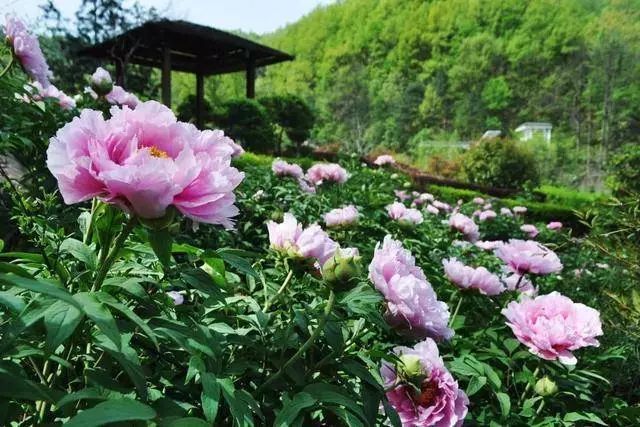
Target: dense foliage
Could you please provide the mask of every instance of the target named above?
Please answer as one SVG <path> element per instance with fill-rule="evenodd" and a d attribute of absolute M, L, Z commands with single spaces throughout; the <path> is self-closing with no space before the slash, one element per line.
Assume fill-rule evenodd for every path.
<path fill-rule="evenodd" d="M 614 154 L 610 160 L 609 167 L 609 184 L 614 191 L 621 194 L 627 195 L 640 192 L 640 145 L 634 144 L 626 144 L 619 151 Z"/>

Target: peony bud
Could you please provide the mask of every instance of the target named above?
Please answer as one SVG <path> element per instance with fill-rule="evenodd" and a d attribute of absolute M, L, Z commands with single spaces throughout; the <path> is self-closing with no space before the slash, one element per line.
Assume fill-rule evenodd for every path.
<path fill-rule="evenodd" d="M 98 96 L 104 96 L 108 94 L 112 91 L 113 87 L 113 83 L 109 72 L 102 68 L 103 67 L 98 67 L 91 77 L 91 88 L 95 91 Z"/>
<path fill-rule="evenodd" d="M 535 392 L 539 395 L 544 397 L 554 395 L 558 390 L 557 384 L 548 377 L 544 375 L 544 377 L 537 381 L 534 388 Z"/>
<path fill-rule="evenodd" d="M 420 358 L 418 356 L 411 354 L 404 354 L 399 357 L 399 362 L 396 367 L 398 374 L 403 378 L 412 382 L 415 380 L 419 383 L 425 375 Z"/>
<path fill-rule="evenodd" d="M 359 253 L 356 248 L 338 248 L 332 257 L 325 262 L 322 267 L 322 275 L 327 285 L 343 287 L 352 279 L 361 275 L 361 266 Z"/>
<path fill-rule="evenodd" d="M 396 179 L 400 178 L 399 177 L 399 174 L 395 173 L 394 173 L 392 174 L 391 174 L 390 178 L 395 180 Z"/>
<path fill-rule="evenodd" d="M 407 181 L 403 183 L 403 188 L 407 189 L 411 188 L 411 182 Z"/>

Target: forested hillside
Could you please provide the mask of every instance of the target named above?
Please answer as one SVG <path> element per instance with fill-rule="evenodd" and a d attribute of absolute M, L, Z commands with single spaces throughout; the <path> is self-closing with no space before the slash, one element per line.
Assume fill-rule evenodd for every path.
<path fill-rule="evenodd" d="M 340 141 L 359 147 L 382 144 L 397 150 L 406 150 L 421 141 L 446 137 L 467 140 L 477 139 L 486 129 L 500 129 L 508 133 L 522 121 L 550 121 L 554 126 L 554 134 L 571 138 L 574 145 L 595 147 L 603 155 L 621 144 L 639 140 L 640 126 L 640 1 L 634 0 L 434 0 L 344 0 L 330 6 L 319 8 L 297 22 L 262 38 L 264 42 L 296 55 L 296 61 L 268 68 L 259 82 L 258 93 L 296 93 L 310 101 L 320 115 L 315 135 L 319 141 Z"/>

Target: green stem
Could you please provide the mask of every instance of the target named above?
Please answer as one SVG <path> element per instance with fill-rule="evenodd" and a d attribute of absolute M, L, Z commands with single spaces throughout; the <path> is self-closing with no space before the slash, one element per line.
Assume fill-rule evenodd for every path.
<path fill-rule="evenodd" d="M 290 282 L 293 274 L 293 270 L 289 270 L 289 271 L 283 283 L 276 293 L 269 299 L 266 302 L 263 309 L 263 312 L 266 312 L 269 308 L 278 298 L 284 291 Z"/>
<path fill-rule="evenodd" d="M 117 237 L 113 246 L 106 257 L 104 261 L 100 266 L 93 285 L 91 291 L 95 291 L 99 290 L 109 270 L 112 266 L 116 259 L 127 238 L 137 223 L 137 217 L 132 214 L 120 233 Z"/>
<path fill-rule="evenodd" d="M 447 326 L 451 327 L 452 326 L 459 311 L 461 304 L 463 300 L 463 294 L 461 293 L 457 304 L 453 314 L 449 322 L 449 325 Z"/>
<path fill-rule="evenodd" d="M 544 399 L 542 400 L 541 400 L 540 404 L 537 410 L 536 411 L 536 415 L 539 415 L 544 407 L 545 403 Z"/>
<path fill-rule="evenodd" d="M 333 290 L 331 290 L 322 318 L 319 321 L 317 327 L 310 336 L 294 355 L 289 358 L 275 374 L 270 377 L 258 388 L 256 392 L 259 393 L 265 389 L 269 385 L 282 376 L 287 369 L 296 361 L 311 347 L 322 331 L 331 312 L 335 301 L 335 294 Z"/>
<path fill-rule="evenodd" d="M 14 62 L 14 55 L 12 54 L 8 63 L 5 67 L 0 73 L 0 78 L 1 78 L 6 74 L 13 64 Z"/>
<path fill-rule="evenodd" d="M 95 220 L 95 212 L 98 206 L 98 202 L 96 198 L 92 199 L 92 206 L 91 208 L 89 222 L 83 241 L 84 244 L 87 245 L 90 243 L 92 235 L 93 227 Z"/>
<path fill-rule="evenodd" d="M 520 397 L 519 402 L 521 405 L 524 400 L 525 396 L 527 392 L 531 387 L 532 383 L 536 381 L 535 380 L 540 370 L 540 366 L 537 366 L 533 373 L 533 382 L 528 382 L 523 392 Z"/>

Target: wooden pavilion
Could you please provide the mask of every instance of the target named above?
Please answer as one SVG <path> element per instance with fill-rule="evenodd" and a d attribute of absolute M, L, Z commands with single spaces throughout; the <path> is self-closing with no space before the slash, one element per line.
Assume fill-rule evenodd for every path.
<path fill-rule="evenodd" d="M 180 20 L 161 20 L 148 22 L 139 27 L 129 30 L 118 36 L 82 50 L 81 55 L 110 60 L 114 61 L 116 69 L 116 84 L 126 87 L 125 74 L 127 64 L 136 64 L 160 68 L 162 72 L 162 102 L 166 105 L 171 106 L 171 70 L 196 74 L 196 118 L 198 126 L 202 126 L 202 115 L 204 95 L 204 80 L 206 76 L 245 71 L 246 75 L 246 97 L 251 98 L 255 97 L 255 81 L 257 68 L 285 61 L 294 60 L 293 56 L 233 34 L 213 28 Z"/>

